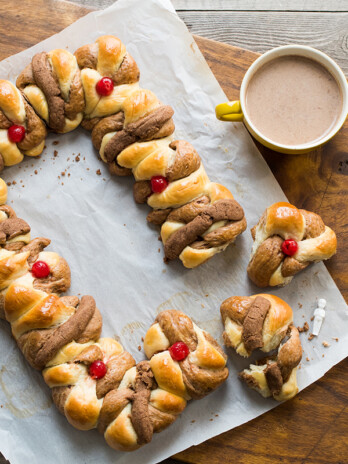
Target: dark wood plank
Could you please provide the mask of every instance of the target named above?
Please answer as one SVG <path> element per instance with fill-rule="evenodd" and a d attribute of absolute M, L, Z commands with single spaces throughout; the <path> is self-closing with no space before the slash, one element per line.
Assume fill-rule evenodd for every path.
<path fill-rule="evenodd" d="M 164 464 L 174 464 L 178 461 L 199 464 L 209 463 L 268 464 L 289 463 L 338 464 L 347 462 L 348 448 L 346 407 L 348 399 L 346 386 L 348 382 L 348 359 L 335 367 L 319 381 L 312 385 L 292 400 L 248 423 L 179 454 L 172 459 L 166 460 Z M 347 264 L 348 259 L 346 246 L 348 215 L 347 207 L 348 141 L 348 128 L 346 123 L 344 130 L 331 142 L 322 149 L 309 154 L 296 157 L 276 154 L 261 147 L 262 152 L 289 199 L 299 206 L 304 206 L 319 212 L 328 223 L 338 232 L 340 252 L 327 266 L 346 298 L 348 294 Z M 86 9 L 69 3 L 50 0 L 22 0 L 20 9 L 16 8 L 15 0 L 0 0 L 0 59 L 22 50 L 59 31 L 86 13 Z M 258 54 L 197 37 L 197 42 L 213 71 L 230 99 L 237 99 L 239 86 L 245 71 Z M 7 462 L 0 459 L 0 464 Z"/>

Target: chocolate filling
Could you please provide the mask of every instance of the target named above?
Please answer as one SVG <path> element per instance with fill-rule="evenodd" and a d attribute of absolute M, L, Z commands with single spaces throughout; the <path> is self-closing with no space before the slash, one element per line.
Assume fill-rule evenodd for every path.
<path fill-rule="evenodd" d="M 34 330 L 20 336 L 17 342 L 29 363 L 36 369 L 42 370 L 46 365 L 57 353 L 61 348 L 72 341 L 77 339 L 87 326 L 93 315 L 96 309 L 95 302 L 92 296 L 83 296 L 79 305 L 76 311 L 67 321 L 56 328 L 45 330 Z"/>
<path fill-rule="evenodd" d="M 29 252 L 30 254 L 27 260 L 29 265 L 32 265 L 38 258 L 39 253 L 43 251 L 51 242 L 52 241 L 48 239 L 43 237 L 40 237 L 33 239 L 30 243 L 24 246 L 21 250 L 21 252 Z"/>
<path fill-rule="evenodd" d="M 137 366 L 137 372 L 135 382 L 135 390 L 132 407 L 131 417 L 131 421 L 138 438 L 137 441 L 139 445 L 142 445 L 150 442 L 153 434 L 153 429 L 149 415 L 148 404 L 150 399 L 151 391 L 156 385 L 153 374 L 148 361 L 142 361 Z"/>
<path fill-rule="evenodd" d="M 104 397 L 110 390 L 117 389 L 127 370 L 131 369 L 135 364 L 133 357 L 127 352 L 125 351 L 116 357 L 113 357 L 107 364 L 107 371 L 105 376 L 97 381 L 96 392 L 98 399 Z"/>
<path fill-rule="evenodd" d="M 167 209 L 154 210 L 147 215 L 147 221 L 150 223 L 157 225 L 161 225 L 166 221 L 168 216 L 172 210 L 171 208 L 167 208 Z"/>
<path fill-rule="evenodd" d="M 0 223 L 0 245 L 6 244 L 6 241 L 14 238 L 20 235 L 27 234 L 30 230 L 30 226 L 22 219 L 15 217 L 9 217 Z"/>
<path fill-rule="evenodd" d="M 162 312 L 157 316 L 156 321 L 160 326 L 166 337 L 171 345 L 179 341 L 183 342 L 189 347 L 190 351 L 194 351 L 196 349 L 198 341 L 194 328 L 193 324 L 190 318 L 183 313 L 178 311 L 172 310 L 168 310 Z"/>
<path fill-rule="evenodd" d="M 143 204 L 147 202 L 147 198 L 152 194 L 151 184 L 150 181 L 146 180 L 141 180 L 143 181 L 138 181 L 134 183 L 133 188 L 133 193 L 134 199 L 137 204 Z"/>
<path fill-rule="evenodd" d="M 272 395 L 278 395 L 280 392 L 282 388 L 283 384 L 283 380 L 281 372 L 277 364 L 278 363 L 272 362 L 274 363 L 268 363 L 266 368 L 264 372 L 265 372 L 265 376 L 267 381 L 267 383 Z"/>
<path fill-rule="evenodd" d="M 246 349 L 249 353 L 253 352 L 256 349 L 263 347 L 263 335 L 262 333 L 264 321 L 266 317 L 271 306 L 269 301 L 263 297 L 257 296 L 251 305 L 245 318 L 243 322 L 242 340 Z"/>
<path fill-rule="evenodd" d="M 285 256 L 282 251 L 281 247 L 283 240 L 280 236 L 274 235 L 263 242 L 258 248 L 252 259 L 248 265 L 247 272 L 250 279 L 259 287 L 265 287 L 269 285 L 270 278 L 281 263 Z"/>
<path fill-rule="evenodd" d="M 63 131 L 65 124 L 65 114 L 64 101 L 62 98 L 58 82 L 53 75 L 51 67 L 48 61 L 48 57 L 46 52 L 42 52 L 35 55 L 32 60 L 32 70 L 36 85 L 40 88 L 45 95 L 49 110 L 49 126 L 56 131 Z"/>
<path fill-rule="evenodd" d="M 176 150 L 176 156 L 174 162 L 166 172 L 166 176 L 169 182 L 170 182 L 187 177 L 198 169 L 201 163 L 201 160 L 198 154 L 191 144 L 182 140 L 178 140 L 173 142 L 169 145 L 172 149 Z"/>

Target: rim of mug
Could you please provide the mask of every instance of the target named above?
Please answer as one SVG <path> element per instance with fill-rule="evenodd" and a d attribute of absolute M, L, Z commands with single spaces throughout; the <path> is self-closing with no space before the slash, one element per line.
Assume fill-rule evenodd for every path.
<path fill-rule="evenodd" d="M 340 129 L 346 120 L 348 113 L 348 85 L 347 80 L 343 72 L 337 63 L 327 55 L 319 50 L 308 46 L 300 45 L 287 45 L 274 48 L 266 52 L 254 61 L 245 74 L 240 89 L 240 102 L 244 118 L 253 131 L 263 140 L 272 145 L 285 150 L 294 151 L 303 150 L 317 147 L 322 145 L 332 138 Z M 332 74 L 339 86 L 342 96 L 342 108 L 340 116 L 330 131 L 323 137 L 307 143 L 295 145 L 290 145 L 282 144 L 271 139 L 262 134 L 252 122 L 247 114 L 245 102 L 246 93 L 249 82 L 258 69 L 259 69 L 265 64 L 281 56 L 289 56 L 296 55 L 314 59 L 326 68 L 329 73 Z"/>

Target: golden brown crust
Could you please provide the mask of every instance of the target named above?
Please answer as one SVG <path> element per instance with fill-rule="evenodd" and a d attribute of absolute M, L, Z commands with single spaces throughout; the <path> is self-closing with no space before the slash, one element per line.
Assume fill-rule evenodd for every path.
<path fill-rule="evenodd" d="M 268 352 L 276 348 L 285 336 L 289 326 L 292 323 L 293 315 L 291 308 L 285 301 L 273 295 L 265 294 L 261 294 L 248 297 L 243 297 L 237 296 L 229 298 L 222 303 L 220 309 L 222 319 L 225 329 L 223 336 L 226 345 L 234 348 L 241 356 L 249 356 L 255 349 L 259 348 L 263 351 Z"/>
<path fill-rule="evenodd" d="M 85 106 L 84 93 L 80 73 L 76 59 L 71 53 L 66 50 L 56 49 L 48 53 L 42 52 L 35 55 L 30 63 L 17 78 L 17 87 L 23 92 L 30 103 L 36 111 L 52 130 L 63 133 L 68 132 L 74 129 L 80 124 Z"/>
<path fill-rule="evenodd" d="M 330 228 L 326 227 L 319 215 L 305 210 L 299 210 L 289 203 L 281 202 L 270 206 L 261 217 L 258 223 L 251 231 L 254 242 L 252 254 L 247 271 L 250 279 L 259 287 L 282 285 L 289 283 L 294 275 L 307 267 L 310 263 L 330 258 L 336 252 L 337 242 L 335 234 Z M 286 256 L 281 249 L 283 241 L 288 239 L 297 240 L 298 250 L 292 257 Z"/>
<path fill-rule="evenodd" d="M 18 89 L 10 82 L 6 80 L 0 80 L 0 133 L 3 129 L 4 133 L 1 137 L 0 170 L 5 166 L 10 166 L 18 163 L 22 161 L 24 155 L 33 156 L 38 156 L 43 151 L 46 134 L 45 125 L 37 115 Z M 5 131 L 14 124 L 23 126 L 25 129 L 25 135 L 22 141 L 18 143 L 13 143 L 9 140 Z"/>

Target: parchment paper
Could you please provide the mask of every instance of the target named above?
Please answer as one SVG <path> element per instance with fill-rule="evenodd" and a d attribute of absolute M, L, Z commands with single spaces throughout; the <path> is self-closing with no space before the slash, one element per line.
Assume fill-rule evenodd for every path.
<path fill-rule="evenodd" d="M 58 251 L 68 260 L 72 270 L 72 293 L 93 294 L 103 315 L 105 336 L 116 336 L 139 362 L 145 356 L 137 348 L 142 345 L 141 339 L 159 311 L 169 308 L 182 309 L 222 343 L 219 307 L 223 300 L 232 295 L 250 295 L 260 291 L 248 281 L 245 273 L 252 243 L 249 230 L 238 238 L 236 244 L 195 270 L 186 270 L 179 261 L 165 266 L 161 242 L 157 241 L 158 229 L 146 224 L 147 206 L 136 206 L 132 197 L 133 179 L 111 178 L 105 165 L 97 159 L 88 134 L 80 129 L 64 136 L 50 135 L 42 159 L 30 159 L 4 172 L 4 179 L 18 182 L 9 189 L 9 204 L 32 226 L 32 236 L 45 236 L 52 239 L 51 249 Z M 104 34 L 113 34 L 122 38 L 141 69 L 141 85 L 154 91 L 162 101 L 175 107 L 176 136 L 192 142 L 202 157 L 211 179 L 227 186 L 244 207 L 249 227 L 254 225 L 266 207 L 276 201 L 285 200 L 284 195 L 242 124 L 221 123 L 215 119 L 214 106 L 226 98 L 188 31 L 167 0 L 121 0 L 105 11 L 92 13 L 51 38 L 0 63 L 0 77 L 14 80 L 36 52 L 65 47 L 72 51 Z M 265 400 L 237 380 L 237 373 L 250 362 L 230 352 L 229 362 L 230 378 L 219 390 L 200 401 L 192 401 L 173 426 L 154 437 L 152 443 L 133 453 L 118 453 L 109 448 L 97 431 L 83 432 L 75 430 L 55 408 L 41 376 L 27 365 L 11 337 L 8 324 L 1 321 L 0 418 L 0 451 L 14 464 L 96 463 L 141 464 L 158 462 L 175 453 L 252 419 L 277 405 L 273 400 Z M 347 306 L 323 264 L 317 264 L 298 275 L 289 286 L 271 291 L 287 301 L 293 308 L 296 326 L 310 320 L 318 297 L 328 299 L 327 316 L 319 337 L 308 343 L 306 334 L 301 336 L 305 354 L 298 375 L 300 390 L 315 381 L 348 354 Z M 321 346 L 324 339 L 332 345 L 328 349 Z M 79 163 L 74 159 L 80 154 Z"/>

